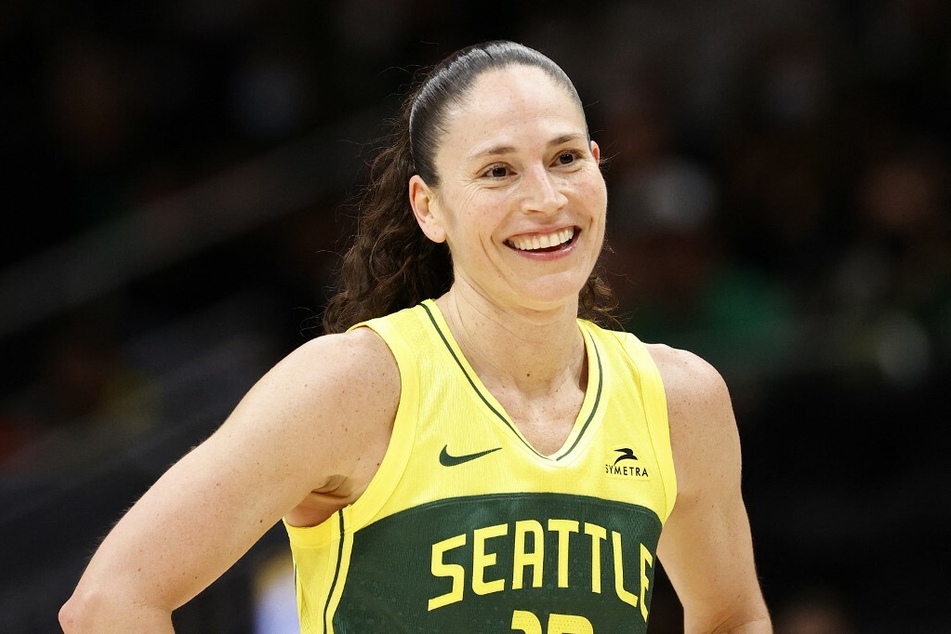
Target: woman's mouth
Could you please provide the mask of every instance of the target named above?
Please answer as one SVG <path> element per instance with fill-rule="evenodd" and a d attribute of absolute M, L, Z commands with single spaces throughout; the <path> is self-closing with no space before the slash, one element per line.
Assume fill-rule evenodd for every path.
<path fill-rule="evenodd" d="M 514 237 L 506 241 L 509 246 L 519 251 L 538 252 L 544 252 L 555 251 L 568 245 L 573 241 L 577 231 L 576 227 L 570 227 L 546 234 L 538 234 L 530 236 L 522 236 Z"/>

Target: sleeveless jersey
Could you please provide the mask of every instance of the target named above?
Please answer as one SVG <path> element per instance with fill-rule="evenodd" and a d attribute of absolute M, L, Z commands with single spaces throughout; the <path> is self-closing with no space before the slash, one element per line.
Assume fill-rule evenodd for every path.
<path fill-rule="evenodd" d="M 603 329 L 585 320 L 577 320 L 586 346 L 588 373 L 586 393 L 574 426 L 562 448 L 548 457 L 535 451 L 466 361 L 434 301 L 427 300 L 418 306 L 354 326 L 371 328 L 385 340 L 399 364 L 401 396 L 388 449 L 375 476 L 361 497 L 314 528 L 286 526 L 293 556 L 302 633 L 521 632 L 528 634 L 645 632 L 651 598 L 657 541 L 677 494 L 661 377 L 644 345 L 632 335 Z"/>

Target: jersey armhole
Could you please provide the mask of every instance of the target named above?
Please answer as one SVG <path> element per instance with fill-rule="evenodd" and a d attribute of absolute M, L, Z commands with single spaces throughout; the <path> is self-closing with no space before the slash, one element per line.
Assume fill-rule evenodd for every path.
<path fill-rule="evenodd" d="M 350 534 L 373 521 L 376 514 L 392 494 L 406 467 L 415 436 L 418 405 L 418 374 L 413 364 L 409 345 L 398 335 L 388 337 L 385 333 L 397 330 L 379 319 L 353 325 L 349 330 L 364 327 L 369 328 L 378 334 L 388 347 L 396 360 L 400 376 L 400 397 L 389 442 L 379 467 L 365 490 L 355 502 L 330 516 L 327 520 L 313 526 L 295 526 L 282 519 L 291 543 L 302 548 L 316 548 L 345 537 L 340 535 L 341 531 Z"/>
<path fill-rule="evenodd" d="M 639 371 L 642 384 L 642 393 L 649 431 L 654 451 L 661 472 L 666 502 L 662 522 L 666 521 L 673 509 L 677 494 L 677 481 L 672 452 L 666 392 L 660 372 L 646 345 L 631 333 L 623 333 L 622 338 L 625 348 L 633 358 Z"/>
<path fill-rule="evenodd" d="M 350 531 L 364 527 L 376 519 L 376 515 L 393 493 L 405 470 L 416 438 L 419 403 L 419 375 L 414 360 L 416 356 L 409 343 L 400 333 L 400 327 L 385 317 L 358 324 L 350 328 L 367 327 L 377 333 L 387 345 L 396 360 L 400 378 L 400 397 L 388 446 L 378 469 L 365 490 L 347 511 L 351 522 Z"/>

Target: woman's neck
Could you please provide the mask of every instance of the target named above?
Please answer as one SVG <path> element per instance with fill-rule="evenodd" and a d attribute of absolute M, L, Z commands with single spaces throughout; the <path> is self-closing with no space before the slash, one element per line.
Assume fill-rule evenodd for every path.
<path fill-rule="evenodd" d="M 585 356 L 584 342 L 577 324 L 577 305 L 568 305 L 549 311 L 538 311 L 500 306 L 473 292 L 460 291 L 454 288 L 436 301 L 457 343 L 473 368 L 483 382 L 514 388 L 528 395 L 535 393 L 541 394 L 561 387 L 568 383 L 580 385 L 584 376 Z"/>

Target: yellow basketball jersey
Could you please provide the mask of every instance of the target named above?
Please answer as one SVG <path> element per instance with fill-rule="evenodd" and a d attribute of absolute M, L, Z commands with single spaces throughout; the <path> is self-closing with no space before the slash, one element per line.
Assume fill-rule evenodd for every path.
<path fill-rule="evenodd" d="M 665 395 L 657 369 L 643 344 L 630 334 L 605 330 L 583 319 L 578 322 L 587 350 L 588 382 L 582 407 L 564 446 L 549 457 L 536 452 L 468 364 L 435 303 L 428 300 L 417 306 L 354 327 L 370 327 L 386 341 L 397 361 L 401 380 L 401 397 L 389 447 L 375 477 L 360 499 L 313 528 L 286 525 L 293 555 L 302 632 L 368 633 L 419 632 L 611 633 L 646 632 L 658 537 L 675 500 L 676 486 L 670 446 Z"/>

